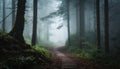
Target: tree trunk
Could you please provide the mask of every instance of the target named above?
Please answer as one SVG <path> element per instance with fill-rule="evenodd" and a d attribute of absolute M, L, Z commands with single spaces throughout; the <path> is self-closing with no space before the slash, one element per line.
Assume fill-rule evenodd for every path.
<path fill-rule="evenodd" d="M 100 37 L 100 0 L 96 0 L 96 16 L 97 20 L 96 18 L 97 26 L 97 47 L 99 50 L 101 46 L 100 45 L 101 42 Z"/>
<path fill-rule="evenodd" d="M 33 28 L 32 41 L 32 42 L 33 47 L 36 43 L 37 31 L 37 0 L 33 0 L 34 6 L 33 4 L 34 10 L 33 15 L 34 13 L 33 20 Z"/>
<path fill-rule="evenodd" d="M 18 6 L 17 11 L 17 12 L 15 24 L 13 28 L 9 34 L 22 43 L 25 43 L 23 36 L 24 26 L 25 17 L 24 19 L 25 10 L 25 6 L 26 0 L 18 0 L 17 8 Z"/>
<path fill-rule="evenodd" d="M 80 30 L 78 29 L 80 29 L 79 16 L 79 7 L 77 3 L 76 10 L 76 27 L 77 33 L 76 33 L 79 39 L 80 34 Z"/>
<path fill-rule="evenodd" d="M 47 22 L 46 25 L 47 29 L 46 27 L 47 31 L 46 30 L 47 34 L 46 32 L 47 37 L 46 35 L 47 38 L 47 41 L 49 41 L 49 24 Z"/>
<path fill-rule="evenodd" d="M 15 0 L 12 0 L 12 26 L 14 26 L 15 20 Z"/>
<path fill-rule="evenodd" d="M 5 32 L 5 19 L 4 19 L 6 14 L 5 7 L 5 3 L 6 5 L 5 0 L 3 0 L 3 22 L 2 26 L 3 28 L 3 32 Z"/>
<path fill-rule="evenodd" d="M 84 7 L 85 0 L 80 0 L 80 45 L 81 49 L 83 45 L 82 42 L 84 41 L 85 31 L 85 5 Z"/>
<path fill-rule="evenodd" d="M 105 31 L 105 49 L 106 53 L 107 53 L 111 52 L 109 50 L 109 13 L 108 4 L 108 0 L 104 0 L 104 19 L 105 29 L 104 33 Z"/>
<path fill-rule="evenodd" d="M 68 26 L 67 24 L 68 28 L 68 46 L 71 46 L 71 42 L 70 35 L 70 2 L 71 1 L 67 0 L 67 20 Z"/>

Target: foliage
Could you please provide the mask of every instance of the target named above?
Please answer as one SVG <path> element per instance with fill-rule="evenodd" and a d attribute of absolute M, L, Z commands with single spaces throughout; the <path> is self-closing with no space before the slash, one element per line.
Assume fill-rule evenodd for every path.
<path fill-rule="evenodd" d="M 93 59 L 93 56 L 92 56 L 96 51 L 97 53 L 97 50 L 93 45 L 88 42 L 86 42 L 84 43 L 85 47 L 81 49 L 80 48 L 79 46 L 75 47 L 77 46 L 70 46 L 68 50 L 68 52 L 70 52 L 76 55 L 76 56 L 88 59 Z"/>
<path fill-rule="evenodd" d="M 120 51 L 118 53 L 114 54 L 110 53 L 112 54 L 108 53 L 105 53 L 103 49 L 98 49 L 97 50 L 96 45 L 92 44 L 95 42 L 93 41 L 87 41 L 90 39 L 95 39 L 93 38 L 89 38 L 89 36 L 87 36 L 87 40 L 84 39 L 84 44 L 83 42 L 84 46 L 80 47 L 80 39 L 79 41 L 76 35 L 72 35 L 71 37 L 72 45 L 68 47 L 67 48 L 67 52 L 73 53 L 75 55 L 82 58 L 88 59 L 97 63 L 104 66 L 104 67 L 108 68 L 109 66 L 109 69 L 120 69 L 120 58 L 119 60 L 120 56 L 120 53 L 119 55 Z"/>
<path fill-rule="evenodd" d="M 60 8 L 56 11 L 51 13 L 47 16 L 41 18 L 41 20 L 46 20 L 50 18 L 56 17 L 57 16 L 61 16 L 65 19 L 67 19 L 67 15 L 66 17 L 67 13 L 67 5 L 68 1 L 73 3 L 75 8 L 79 3 L 79 0 L 57 0 L 62 2 L 60 6 L 57 8 Z"/>
<path fill-rule="evenodd" d="M 5 61 L 3 64 L 5 66 L 3 68 L 9 68 L 9 69 L 14 69 L 17 68 L 17 67 L 21 69 L 23 66 L 32 64 L 35 59 L 35 57 L 32 56 L 25 57 L 25 56 L 19 56 L 19 57 L 16 57 L 17 58 L 13 57 L 13 58 L 8 58 L 8 60 Z M 2 67 L 1 68 L 2 68 Z"/>
<path fill-rule="evenodd" d="M 51 58 L 51 53 L 49 53 L 49 51 L 42 47 L 38 46 L 33 46 L 32 48 L 43 55 L 48 58 Z"/>
<path fill-rule="evenodd" d="M 38 47 L 30 48 L 32 47 L 26 48 L 22 48 L 22 44 L 20 44 L 17 40 L 5 33 L 1 33 L 0 36 L 0 69 L 43 69 L 43 67 L 48 63 L 49 65 L 50 59 L 51 54 L 50 56 L 50 54 L 46 49 Z M 37 67 L 39 68 L 36 68 Z"/>
<path fill-rule="evenodd" d="M 44 66 L 46 62 L 44 59 L 40 58 L 39 58 L 36 56 L 32 54 L 30 55 L 25 54 L 28 56 L 24 56 L 26 55 L 24 54 L 21 55 L 21 53 L 19 57 L 19 55 L 14 55 L 14 57 L 9 55 L 8 54 L 9 57 L 4 59 L 4 60 L 2 63 L 1 61 L 0 68 L 1 69 L 3 68 L 8 69 L 6 68 L 11 69 L 23 69 L 27 68 L 28 69 L 29 68 L 30 69 L 34 68 L 35 65 L 39 65 L 39 68 L 43 68 L 41 67 Z M 4 57 L 5 57 L 5 56 L 4 55 Z"/>
<path fill-rule="evenodd" d="M 83 50 L 82 50 L 78 48 L 76 48 L 72 46 L 72 47 L 69 48 L 68 52 L 70 52 L 77 56 L 81 58 L 84 58 L 95 62 L 101 65 L 102 65 L 107 68 L 109 67 L 109 69 L 120 69 L 120 58 L 119 60 L 120 56 L 120 55 L 113 55 L 104 53 L 104 51 L 95 49 L 92 49 L 91 52 L 90 52 Z"/>
<path fill-rule="evenodd" d="M 94 58 L 95 59 L 91 59 L 97 63 L 101 64 L 102 65 L 110 67 L 110 69 L 120 69 L 120 58 L 119 60 L 120 56 L 119 54 L 114 54 L 110 53 L 112 54 L 108 53 L 103 52 L 105 51 L 99 50 L 100 51 L 96 52 L 93 54 Z"/>

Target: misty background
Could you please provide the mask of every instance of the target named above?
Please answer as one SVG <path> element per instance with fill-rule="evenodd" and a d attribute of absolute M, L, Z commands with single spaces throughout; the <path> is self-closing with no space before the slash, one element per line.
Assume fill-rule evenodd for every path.
<path fill-rule="evenodd" d="M 37 44 L 43 45 L 46 46 L 65 46 L 67 42 L 68 38 L 68 27 L 67 20 L 64 16 L 56 15 L 50 18 L 49 17 L 44 19 L 43 18 L 50 15 L 51 13 L 56 12 L 58 11 L 60 7 L 63 3 L 61 3 L 65 1 L 59 0 L 38 0 L 38 7 L 37 30 Z M 119 29 L 120 23 L 120 10 L 119 8 L 120 4 L 120 0 L 109 0 L 109 32 L 110 36 L 109 38 L 110 44 L 110 48 L 111 50 L 115 50 L 119 48 L 120 38 L 120 27 Z M 85 16 L 84 15 L 85 29 L 85 36 L 86 40 L 91 42 L 94 45 L 96 45 L 96 35 L 96 13 L 95 6 L 96 8 L 95 1 L 96 0 L 85 0 L 85 6 L 84 10 Z M 70 8 L 69 12 L 70 20 L 70 30 L 71 40 L 71 44 L 74 44 L 75 41 L 78 41 L 77 38 L 79 38 L 81 37 L 78 37 L 79 33 L 78 26 L 80 25 L 76 22 L 80 22 L 80 20 L 77 20 L 79 17 L 77 13 L 77 10 L 79 10 L 78 5 L 78 0 L 71 0 L 70 3 Z M 33 17 L 33 0 L 27 0 L 26 5 L 25 17 L 25 21 L 24 36 L 26 41 L 30 44 L 31 42 L 32 31 Z M 17 0 L 15 0 L 15 5 L 16 5 L 15 9 L 13 9 L 12 8 L 12 0 L 5 0 L 5 31 L 8 32 L 12 29 L 12 17 L 11 12 L 14 10 L 16 11 L 17 9 Z M 103 0 L 100 0 L 100 16 L 101 20 L 100 22 L 101 32 L 101 46 L 104 47 L 103 45 L 104 45 L 104 8 L 103 6 L 104 2 Z M 3 16 L 3 0 L 0 0 L 0 28 L 2 32 L 2 20 L 4 19 Z M 75 37 L 76 39 L 72 39 L 72 35 L 73 36 L 76 35 Z"/>

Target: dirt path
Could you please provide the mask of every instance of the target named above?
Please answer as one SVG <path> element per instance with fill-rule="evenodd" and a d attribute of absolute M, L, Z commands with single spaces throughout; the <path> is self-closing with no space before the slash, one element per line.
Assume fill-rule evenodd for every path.
<path fill-rule="evenodd" d="M 73 60 L 67 56 L 63 53 L 62 53 L 59 51 L 54 51 L 56 52 L 56 56 L 58 56 L 60 58 L 61 62 L 61 69 L 76 69 L 77 68 L 77 64 L 73 61 L 75 60 Z"/>
<path fill-rule="evenodd" d="M 97 64 L 96 64 L 93 62 L 85 59 L 79 58 L 69 53 L 64 53 L 59 51 L 55 49 L 52 51 L 52 59 L 53 63 L 51 67 L 53 67 L 50 69 L 103 69 L 105 68 L 101 68 L 101 66 Z"/>

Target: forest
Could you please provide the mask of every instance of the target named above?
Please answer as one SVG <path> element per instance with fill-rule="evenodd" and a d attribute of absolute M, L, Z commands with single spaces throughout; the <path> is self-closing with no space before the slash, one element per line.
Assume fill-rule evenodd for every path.
<path fill-rule="evenodd" d="M 0 69 L 120 69 L 120 26 L 119 22 L 120 20 L 120 0 L 0 0 Z"/>

